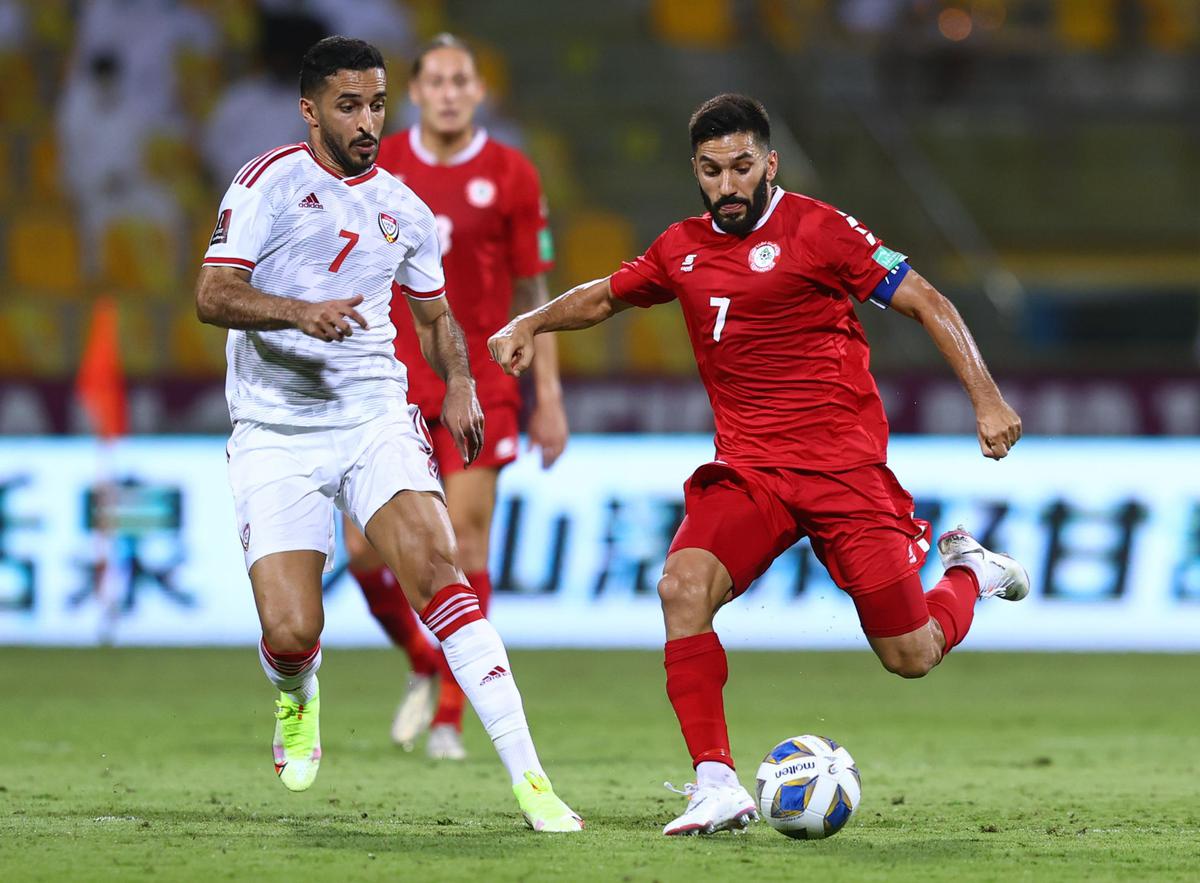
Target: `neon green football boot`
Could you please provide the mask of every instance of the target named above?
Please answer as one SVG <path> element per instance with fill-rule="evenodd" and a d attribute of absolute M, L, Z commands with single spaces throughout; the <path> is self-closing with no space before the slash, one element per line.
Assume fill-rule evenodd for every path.
<path fill-rule="evenodd" d="M 556 796 L 548 779 L 531 771 L 524 773 L 524 780 L 514 785 L 513 789 L 526 822 L 536 832 L 571 832 L 583 830 L 584 824 L 582 818 Z"/>
<path fill-rule="evenodd" d="M 277 701 L 276 722 L 273 744 L 274 764 L 276 773 L 286 788 L 292 791 L 303 791 L 310 787 L 317 775 L 321 758 L 319 719 L 320 705 L 318 692 L 305 704 L 298 704 L 285 693 L 281 693 Z"/>

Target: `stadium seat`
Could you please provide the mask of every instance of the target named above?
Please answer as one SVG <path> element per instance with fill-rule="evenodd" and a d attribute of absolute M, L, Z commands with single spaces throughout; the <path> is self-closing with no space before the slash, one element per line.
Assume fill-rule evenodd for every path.
<path fill-rule="evenodd" d="M 143 298 L 133 295 L 122 295 L 117 299 L 121 340 L 138 341 L 137 345 L 121 347 L 122 370 L 129 376 L 142 377 L 156 376 L 162 373 L 164 359 L 161 315 L 164 308 L 159 304 L 158 309 L 148 308 Z"/>
<path fill-rule="evenodd" d="M 737 35 L 732 0 L 654 0 L 651 12 L 652 26 L 656 35 L 665 42 L 684 47 L 702 49 L 725 49 Z"/>
<path fill-rule="evenodd" d="M 74 340 L 68 347 L 69 335 L 66 330 L 74 327 L 72 305 L 54 302 L 30 291 L 30 296 L 6 297 L 7 302 L 0 310 L 0 334 L 5 343 L 0 349 L 0 373 L 28 376 L 62 376 L 72 370 L 75 350 Z"/>
<path fill-rule="evenodd" d="M 168 231 L 150 222 L 130 219 L 113 223 L 102 234 L 101 277 L 105 285 L 118 290 L 167 293 L 174 290 L 177 279 L 176 268 L 176 243 Z"/>
<path fill-rule="evenodd" d="M 8 130 L 15 128 L 29 128 L 42 122 L 36 119 L 39 112 L 39 91 L 31 60 L 23 54 L 4 52 L 0 54 L 0 79 L 4 84 L 4 88 L 0 90 L 0 123 Z"/>
<path fill-rule="evenodd" d="M 192 118 L 201 120 L 206 118 L 218 99 L 224 86 L 222 79 L 223 72 L 219 58 L 213 55 L 184 49 L 176 58 L 176 68 L 180 94 L 179 99 L 183 108 Z"/>
<path fill-rule="evenodd" d="M 694 357 L 689 342 L 688 334 L 680 309 L 668 307 L 632 311 L 628 314 L 630 323 L 627 333 L 627 369 L 635 374 L 695 375 L 696 370 Z"/>
<path fill-rule="evenodd" d="M 28 152 L 27 172 L 28 194 L 31 201 L 43 206 L 47 203 L 60 203 L 63 199 L 60 183 L 61 170 L 57 146 L 57 138 L 52 135 L 46 135 L 33 142 Z"/>
<path fill-rule="evenodd" d="M 1190 47 L 1195 47 L 1200 34 L 1200 7 L 1192 0 L 1142 0 L 1147 18 L 1146 30 L 1149 43 L 1156 48 L 1171 52 L 1183 51 Z"/>
<path fill-rule="evenodd" d="M 13 139 L 6 132 L 0 135 L 0 204 L 7 204 L 12 195 L 13 188 L 12 184 L 14 179 L 12 162 L 13 150 Z"/>
<path fill-rule="evenodd" d="M 1112 45 L 1117 35 L 1115 0 L 1058 0 L 1055 8 L 1057 33 L 1065 46 L 1076 51 L 1094 51 L 1106 49 Z"/>
<path fill-rule="evenodd" d="M 191 300 L 187 299 L 186 304 L 181 305 L 171 318 L 169 356 L 170 364 L 163 366 L 173 374 L 185 376 L 211 377 L 221 375 L 225 368 L 225 346 L 226 333 L 221 329 L 201 324 L 197 319 Z"/>
<path fill-rule="evenodd" d="M 633 228 L 624 217 L 600 211 L 584 211 L 568 216 L 562 236 L 558 277 L 570 284 L 607 275 L 620 266 L 620 262 L 636 255 Z M 559 336 L 564 372 L 581 374 L 598 374 L 615 368 L 612 338 L 626 329 L 624 322 L 610 327 L 601 326 L 578 334 Z"/>
<path fill-rule="evenodd" d="M 608 275 L 618 268 L 621 262 L 637 255 L 632 225 L 625 217 L 602 211 L 580 211 L 568 217 L 563 235 L 560 257 L 561 272 L 570 280 L 585 280 Z"/>
<path fill-rule="evenodd" d="M 507 60 L 502 50 L 488 43 L 476 40 L 472 45 L 476 53 L 479 71 L 487 85 L 487 89 L 493 105 L 503 105 L 509 95 L 510 87 L 510 78 Z"/>
<path fill-rule="evenodd" d="M 69 214 L 26 214 L 17 212 L 13 215 L 8 226 L 6 257 L 8 270 L 13 284 L 20 287 L 75 296 L 79 295 L 83 286 L 80 264 L 79 237 Z"/>
<path fill-rule="evenodd" d="M 75 36 L 75 17 L 77 4 L 67 0 L 41 0 L 27 5 L 32 12 L 30 19 L 33 31 L 39 41 L 49 47 L 65 52 L 70 49 Z"/>

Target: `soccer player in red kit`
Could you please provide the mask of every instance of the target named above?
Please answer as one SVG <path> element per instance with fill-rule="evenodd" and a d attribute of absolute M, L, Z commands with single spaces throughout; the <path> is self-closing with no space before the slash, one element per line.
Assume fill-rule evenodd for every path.
<path fill-rule="evenodd" d="M 918 574 L 929 546 L 929 524 L 914 518 L 912 499 L 886 465 L 887 421 L 869 366 L 868 346 L 853 305 L 871 299 L 921 323 L 961 381 L 975 408 L 979 443 L 985 456 L 1000 460 L 1020 438 L 1022 424 L 993 382 L 969 332 L 954 306 L 853 216 L 774 185 L 778 159 L 771 147 L 768 116 L 760 103 L 743 95 L 720 95 L 704 103 L 691 118 L 692 164 L 708 214 L 672 225 L 642 255 L 607 278 L 582 285 L 507 324 L 488 342 L 496 362 L 518 376 L 532 363 L 537 333 L 589 327 L 628 307 L 679 301 L 714 413 L 716 460 L 698 468 L 685 485 L 686 515 L 670 547 L 659 589 L 666 628 L 666 687 L 697 773 L 684 813 L 663 828 L 666 835 L 736 829 L 756 818 L 755 802 L 737 780 L 730 751 L 721 693 L 727 676 L 726 655 L 712 627 L 715 612 L 747 588 L 783 552 L 805 535 L 838 586 L 851 595 L 868 642 L 888 670 L 909 679 L 926 675 L 966 635 L 977 599 L 994 596 L 1017 601 L 1028 593 L 1028 576 L 1017 561 L 985 549 L 960 527 L 937 541 L 946 575 L 926 594 Z"/>
<path fill-rule="evenodd" d="M 425 363 L 411 318 L 395 316 L 397 357 L 408 367 L 408 400 L 419 408 L 429 428 L 464 569 L 485 613 L 492 589 L 487 569 L 488 547 L 499 470 L 517 457 L 520 396 L 517 383 L 489 358 L 487 336 L 511 317 L 513 308 L 526 311 L 549 300 L 544 275 L 552 266 L 552 248 L 537 171 L 520 152 L 491 138 L 473 120 L 485 91 L 471 48 L 455 37 L 442 33 L 419 52 L 411 70 L 408 95 L 420 114 L 419 124 L 381 141 L 378 164 L 406 183 L 435 212 L 449 301 L 464 330 L 485 421 L 485 445 L 468 471 L 439 415 L 446 385 Z M 422 633 L 410 605 L 365 539 L 347 522 L 347 540 L 351 570 L 365 593 L 370 609 L 395 643 L 406 649 L 412 668 L 408 690 L 391 728 L 394 741 L 411 751 L 417 737 L 432 724 L 426 751 L 436 759 L 463 759 L 461 732 L 464 697 L 437 650 Z M 528 423 L 529 442 L 541 449 L 543 466 L 548 468 L 562 452 L 568 436 L 553 336 L 537 340 L 538 364 L 534 370 L 535 404 Z"/>

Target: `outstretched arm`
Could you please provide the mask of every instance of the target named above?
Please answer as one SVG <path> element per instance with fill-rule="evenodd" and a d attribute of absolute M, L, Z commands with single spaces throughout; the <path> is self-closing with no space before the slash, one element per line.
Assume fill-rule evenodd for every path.
<path fill-rule="evenodd" d="M 577 286 L 535 310 L 519 315 L 489 338 L 489 346 L 493 359 L 509 374 L 519 376 L 530 366 L 535 354 L 534 339 L 535 335 L 558 330 L 579 330 L 595 325 L 632 305 L 613 297 L 609 277 Z"/>
<path fill-rule="evenodd" d="M 200 322 L 226 328 L 242 330 L 273 330 L 296 328 L 308 335 L 328 342 L 339 341 L 352 336 L 352 328 L 347 320 L 352 319 L 365 331 L 368 327 L 362 316 L 353 308 L 363 301 L 361 294 L 347 299 L 318 302 L 311 302 L 271 295 L 261 292 L 249 283 L 249 271 L 228 267 L 202 267 L 196 285 L 196 311 Z"/>
<path fill-rule="evenodd" d="M 954 305 L 911 268 L 892 296 L 891 308 L 921 323 L 955 373 L 974 406 L 979 443 L 984 456 L 997 460 L 1005 457 L 1021 436 L 1022 430 L 1020 417 L 1005 401 L 991 376 L 970 332 Z"/>
<path fill-rule="evenodd" d="M 479 454 L 483 441 L 483 414 L 475 393 L 475 383 L 471 374 L 466 343 L 461 328 L 453 316 L 445 296 L 430 299 L 407 298 L 424 358 L 447 386 L 442 408 L 441 421 L 449 430 L 465 463 L 469 465 Z"/>
<path fill-rule="evenodd" d="M 541 450 L 543 468 L 549 468 L 560 456 L 566 445 L 569 433 L 566 415 L 563 405 L 556 338 L 549 333 L 534 338 L 534 358 L 532 365 L 535 395 L 535 404 L 528 422 L 529 447 L 537 446 Z M 513 304 L 518 313 L 530 312 L 545 305 L 549 299 L 545 275 L 538 275 L 519 278 L 514 281 Z"/>

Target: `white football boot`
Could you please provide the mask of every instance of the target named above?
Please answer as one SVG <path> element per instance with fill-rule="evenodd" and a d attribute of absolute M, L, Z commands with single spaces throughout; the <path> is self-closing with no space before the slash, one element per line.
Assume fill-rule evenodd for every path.
<path fill-rule="evenodd" d="M 966 567 L 975 574 L 979 587 L 980 599 L 995 597 L 1010 601 L 1020 601 L 1029 593 L 1030 583 L 1028 573 L 1021 564 L 1009 556 L 986 549 L 969 533 L 960 526 L 956 529 L 945 533 L 937 541 L 937 547 L 944 568 L 957 567 Z"/>
<path fill-rule="evenodd" d="M 420 675 L 410 673 L 406 693 L 397 710 L 391 729 L 391 739 L 405 751 L 412 751 L 419 736 L 428 729 L 434 715 L 436 696 L 436 677 Z"/>
<path fill-rule="evenodd" d="M 664 784 L 671 791 L 684 795 L 689 799 L 686 811 L 664 827 L 663 834 L 670 836 L 711 834 L 722 831 L 740 831 L 759 818 L 754 799 L 743 787 L 711 784 L 686 784 L 683 790 L 676 789 L 669 782 Z"/>
<path fill-rule="evenodd" d="M 430 758 L 436 760 L 449 760 L 460 761 L 466 759 L 467 753 L 462 742 L 461 733 L 451 724 L 440 724 L 431 728 L 426 747 L 427 753 Z"/>

